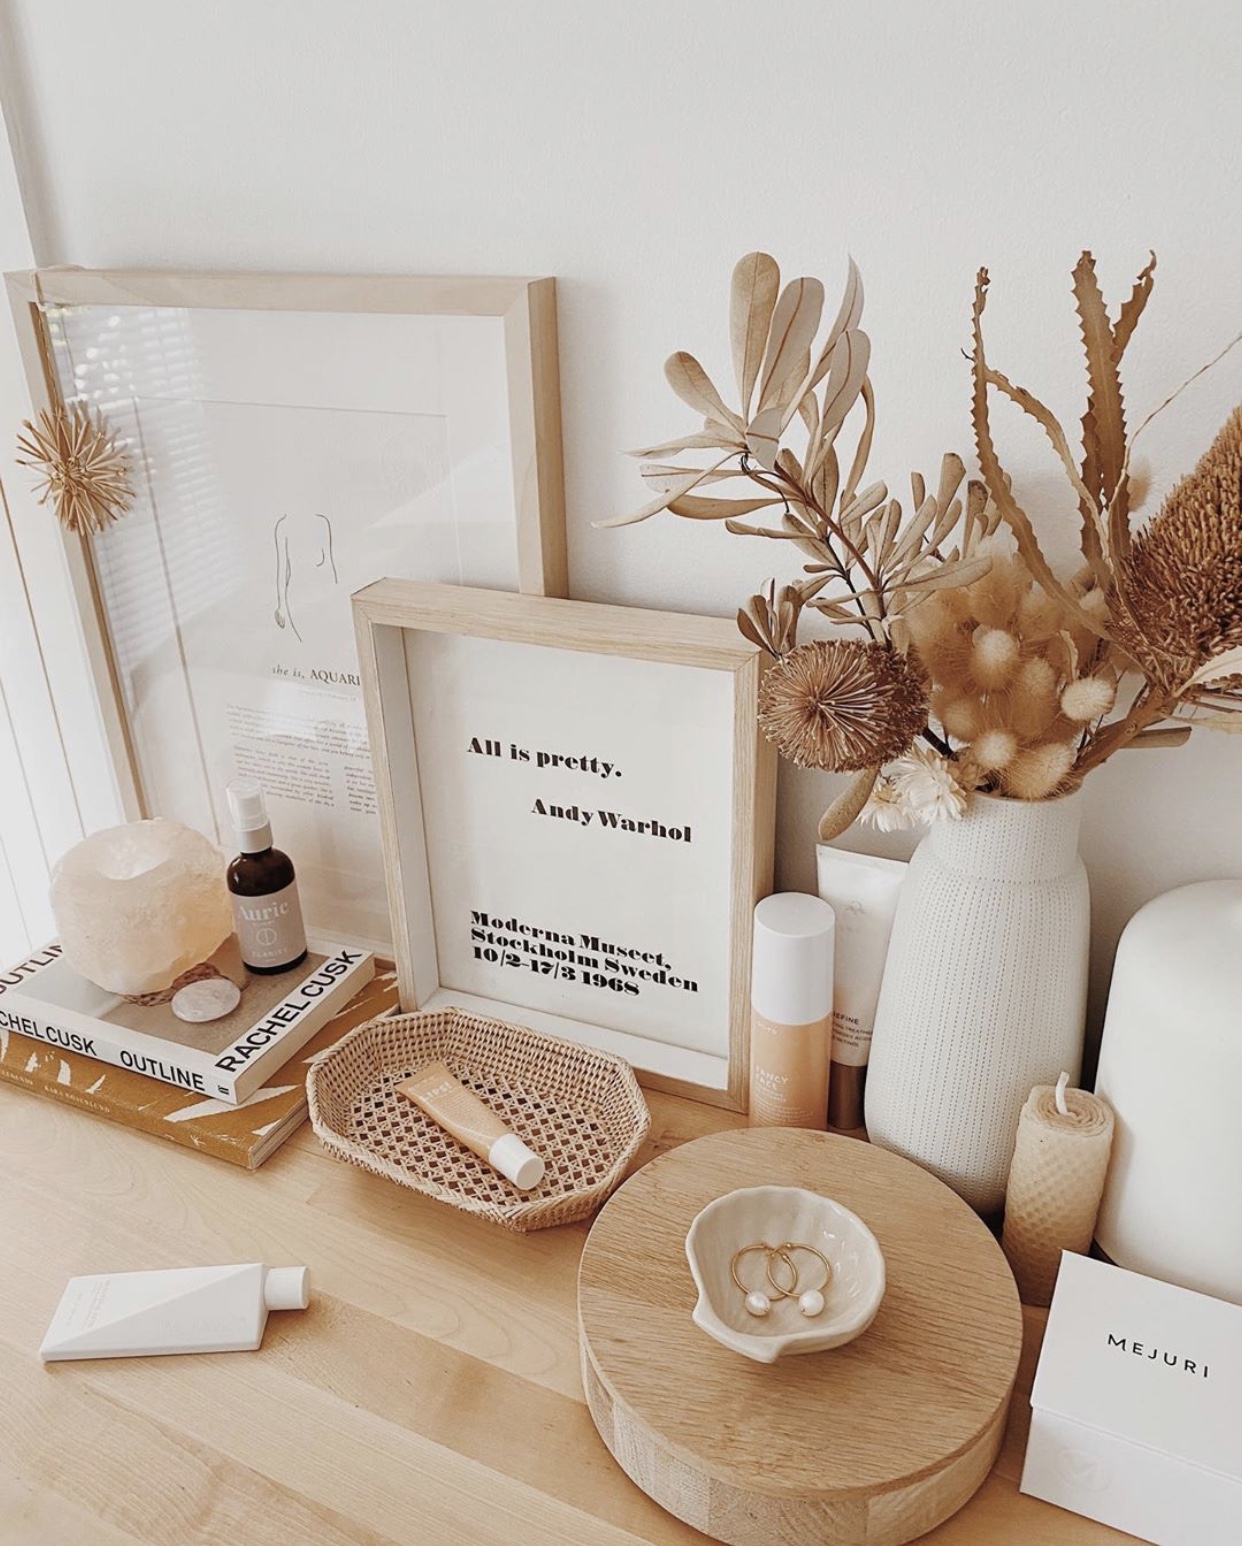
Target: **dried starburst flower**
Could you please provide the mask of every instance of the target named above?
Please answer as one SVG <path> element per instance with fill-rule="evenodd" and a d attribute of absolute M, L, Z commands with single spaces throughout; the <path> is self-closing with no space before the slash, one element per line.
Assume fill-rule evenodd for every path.
<path fill-rule="evenodd" d="M 923 679 L 911 661 L 880 645 L 858 641 L 814 640 L 793 650 L 767 672 L 760 689 L 759 720 L 762 731 L 794 765 L 835 772 L 854 772 L 879 766 L 901 755 L 927 724 L 927 702 Z"/>
<path fill-rule="evenodd" d="M 85 404 L 77 403 L 70 407 L 40 412 L 36 421 L 24 421 L 18 441 L 18 464 L 35 469 L 41 475 L 35 491 L 41 505 L 50 500 L 64 528 L 81 536 L 101 532 L 125 513 L 134 495 L 129 481 L 127 458 L 109 431 Z"/>
<path fill-rule="evenodd" d="M 891 776 L 897 794 L 919 821 L 959 820 L 968 808 L 969 796 L 956 777 L 953 763 L 934 749 L 921 743 L 915 745 L 895 763 Z"/>

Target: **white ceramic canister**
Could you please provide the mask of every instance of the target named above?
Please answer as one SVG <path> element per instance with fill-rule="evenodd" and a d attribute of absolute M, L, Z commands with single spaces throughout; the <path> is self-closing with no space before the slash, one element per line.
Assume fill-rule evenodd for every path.
<path fill-rule="evenodd" d="M 1098 1244 L 1117 1265 L 1242 1304 L 1242 1009 L 1242 878 L 1187 885 L 1155 898 L 1136 913 L 1123 932 L 1116 955 L 1103 1034 L 1096 1089 L 1114 1108 L 1116 1124 L 1113 1152 L 1096 1232 Z"/>
<path fill-rule="evenodd" d="M 976 794 L 961 819 L 934 822 L 911 860 L 897 908 L 876 1015 L 865 1101 L 866 1124 L 871 1140 L 914 1159 L 946 1182 L 981 1214 L 1001 1208 L 1021 1107 L 1035 1084 L 1054 1083 L 1064 1069 L 1076 1083 L 1081 1063 L 1089 956 L 1089 899 L 1087 877 L 1077 850 L 1082 795 L 1080 791 L 1054 801 L 1026 802 Z"/>

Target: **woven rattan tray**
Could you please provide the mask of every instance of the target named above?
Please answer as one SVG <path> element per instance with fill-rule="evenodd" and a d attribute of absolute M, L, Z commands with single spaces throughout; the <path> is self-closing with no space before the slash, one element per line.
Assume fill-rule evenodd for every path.
<path fill-rule="evenodd" d="M 649 1129 L 650 1116 L 632 1070 L 621 1058 L 520 1027 L 446 1008 L 440 1011 L 375 1019 L 359 1027 L 312 1063 L 308 1081 L 310 1117 L 316 1134 L 331 1153 L 369 1171 L 514 1230 L 527 1231 L 578 1220 L 594 1211 L 620 1182 Z M 546 1176 L 535 1190 L 523 1193 L 436 1125 L 393 1087 L 434 1061 L 441 1061 L 546 1162 Z"/>

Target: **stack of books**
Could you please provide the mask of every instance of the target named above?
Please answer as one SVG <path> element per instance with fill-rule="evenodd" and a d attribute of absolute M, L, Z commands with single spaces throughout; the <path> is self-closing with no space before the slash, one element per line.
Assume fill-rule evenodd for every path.
<path fill-rule="evenodd" d="M 0 1079 L 117 1122 L 252 1169 L 263 1163 L 307 1117 L 306 1076 L 308 1063 L 360 1023 L 395 1008 L 397 995 L 392 972 L 376 974 L 375 958 L 368 952 L 315 941 L 303 965 L 279 976 L 250 975 L 239 1008 L 217 1021 L 195 1025 L 177 1020 L 168 1005 L 133 1005 L 76 976 L 53 944 L 0 975 Z"/>

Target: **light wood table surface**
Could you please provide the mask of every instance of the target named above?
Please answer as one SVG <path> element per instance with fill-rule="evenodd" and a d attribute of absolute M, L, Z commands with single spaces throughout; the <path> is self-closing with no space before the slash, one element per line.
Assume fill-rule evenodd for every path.
<path fill-rule="evenodd" d="M 459 1546 L 686 1546 L 706 1539 L 665 1513 L 627 1480 L 598 1439 L 583 1402 L 576 1341 L 575 1276 L 587 1224 L 515 1237 L 328 1158 L 307 1127 L 255 1174 L 96 1119 L 15 1088 L 0 1085 L 0 1541 L 5 1546 Z M 40 1365 L 36 1350 L 67 1278 L 76 1273 L 245 1261 L 310 1265 L 313 1295 L 309 1311 L 273 1315 L 260 1352 Z M 1044 1317 L 1033 1311 L 1005 1446 L 993 1473 L 966 1509 L 924 1539 L 936 1546 L 1095 1546 L 1132 1539 L 1018 1494 L 1031 1377 Z M 670 1096 L 651 1094 L 652 1134 L 641 1159 L 740 1120 Z"/>

